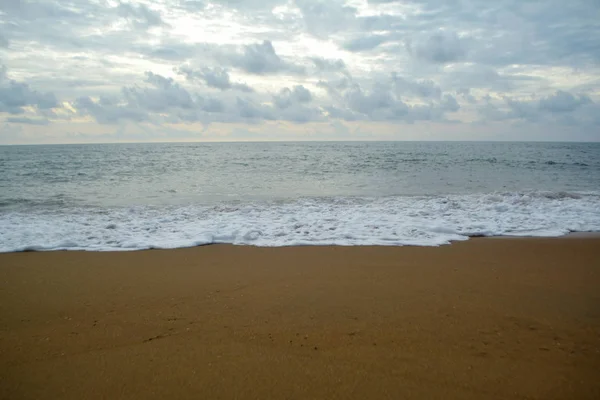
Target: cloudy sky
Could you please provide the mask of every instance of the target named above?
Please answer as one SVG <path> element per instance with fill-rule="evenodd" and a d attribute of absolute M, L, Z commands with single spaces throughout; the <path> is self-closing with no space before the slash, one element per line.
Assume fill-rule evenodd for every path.
<path fill-rule="evenodd" d="M 0 143 L 31 143 L 235 140 L 600 140 L 600 0 L 347 0 L 158 0 L 148 1 L 106 0 L 0 0 Z"/>

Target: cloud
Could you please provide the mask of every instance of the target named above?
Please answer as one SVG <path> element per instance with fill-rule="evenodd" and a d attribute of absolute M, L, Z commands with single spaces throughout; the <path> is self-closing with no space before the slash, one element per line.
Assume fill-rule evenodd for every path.
<path fill-rule="evenodd" d="M 442 91 L 440 87 L 436 83 L 431 80 L 412 80 L 401 77 L 393 71 L 390 76 L 392 86 L 398 96 L 404 96 L 408 97 L 412 96 L 416 96 L 420 98 L 440 98 Z"/>
<path fill-rule="evenodd" d="M 582 127 L 600 127 L 600 105 L 584 94 L 573 94 L 569 92 L 559 90 L 552 94 L 537 99 L 521 100 L 507 96 L 503 98 L 503 103 L 494 103 L 491 98 L 487 98 L 486 103 L 480 107 L 479 112 L 485 119 L 494 120 L 519 120 L 550 125 L 578 125 Z"/>
<path fill-rule="evenodd" d="M 277 54 L 271 41 L 266 40 L 261 43 L 255 44 L 244 45 L 240 52 L 224 55 L 230 61 L 232 66 L 239 68 L 246 72 L 251 74 L 262 75 L 284 72 L 289 72 L 297 74 L 302 74 L 305 72 L 304 67 L 285 61 Z"/>
<path fill-rule="evenodd" d="M 278 5 L 284 4 L 287 2 L 283 0 L 212 0 L 211 3 L 221 5 L 227 7 L 241 10 L 254 11 L 260 11 L 264 10 L 271 11 L 274 7 Z"/>
<path fill-rule="evenodd" d="M 192 95 L 190 92 L 172 79 L 150 72 L 145 72 L 145 85 L 135 85 L 122 88 L 120 97 L 100 97 L 97 101 L 87 97 L 81 97 L 75 100 L 73 105 L 81 115 L 89 115 L 95 118 L 98 123 L 105 124 L 114 124 L 122 121 L 147 122 L 159 123 L 163 119 L 170 122 L 179 121 L 198 121 L 201 117 L 201 112 L 219 112 L 223 111 L 223 106 L 219 101 Z"/>
<path fill-rule="evenodd" d="M 460 88 L 455 92 L 462 98 L 468 102 L 468 103 L 473 104 L 477 103 L 477 99 L 471 94 L 471 89 L 469 88 Z"/>
<path fill-rule="evenodd" d="M 585 95 L 581 95 L 575 96 L 571 93 L 560 90 L 553 95 L 540 99 L 539 103 L 538 103 L 540 110 L 544 110 L 553 113 L 558 113 L 571 112 L 584 105 L 593 103 L 589 97 Z"/>
<path fill-rule="evenodd" d="M 467 0 L 459 2 L 447 2 L 439 0 L 416 0 L 412 2 L 420 8 L 420 12 L 411 18 L 411 22 L 432 29 L 443 28 L 447 30 L 471 32 L 474 40 L 468 50 L 469 60 L 487 65 L 502 66 L 514 64 L 561 65 L 583 65 L 600 61 L 600 27 L 596 22 L 599 16 L 597 4 L 593 1 L 580 0 L 567 2 L 560 0 L 550 0 L 542 2 L 534 2 L 515 0 L 506 0 L 500 3 L 477 0 Z M 429 47 L 443 51 L 424 52 L 426 57 L 443 60 L 461 55 L 459 42 L 449 36 L 441 40 L 436 39 Z M 456 49 L 447 53 L 447 45 L 439 49 L 437 41 L 446 42 L 450 39 L 449 47 Z"/>
<path fill-rule="evenodd" d="M 241 117 L 253 120 L 258 120 L 262 119 L 271 120 L 275 119 L 272 113 L 271 108 L 263 105 L 257 104 L 250 100 L 238 97 L 236 100 L 236 104 L 238 112 Z"/>
<path fill-rule="evenodd" d="M 150 72 L 145 73 L 145 85 L 138 85 L 123 87 L 121 91 L 122 96 L 113 98 L 103 97 L 96 101 L 88 97 L 79 97 L 73 104 L 80 114 L 93 116 L 99 124 L 114 124 L 122 121 L 147 122 L 157 123 L 164 122 L 209 122 L 213 119 L 209 115 L 223 113 L 226 107 L 221 100 L 208 96 L 201 96 L 190 92 L 172 79 Z"/>
<path fill-rule="evenodd" d="M 186 11 L 197 11 L 202 10 L 206 7 L 207 3 L 207 2 L 200 0 L 176 0 L 174 6 L 178 7 Z"/>
<path fill-rule="evenodd" d="M 356 23 L 356 14 L 357 10 L 353 7 L 347 6 L 342 2 L 336 1 L 314 0 L 296 0 L 295 4 L 299 9 L 307 31 L 311 34 L 317 37 L 325 37 L 331 33 L 347 29 Z"/>
<path fill-rule="evenodd" d="M 297 85 L 292 88 L 294 89 L 285 88 L 281 89 L 279 93 L 273 96 L 273 101 L 277 108 L 281 109 L 285 109 L 295 104 L 306 103 L 310 102 L 312 99 L 312 95 L 310 91 L 301 85 Z"/>
<path fill-rule="evenodd" d="M 353 52 L 357 52 L 366 51 L 374 49 L 389 39 L 389 37 L 385 35 L 376 34 L 376 35 L 365 36 L 356 38 L 348 41 L 343 44 L 343 47 L 347 50 Z"/>
<path fill-rule="evenodd" d="M 408 52 L 416 58 L 429 62 L 437 64 L 445 64 L 461 60 L 465 57 L 466 53 L 465 45 L 462 39 L 452 32 L 440 31 L 419 39 L 414 42 L 409 41 L 406 45 Z"/>
<path fill-rule="evenodd" d="M 538 76 L 533 76 L 523 73 L 513 74 L 509 72 L 500 73 L 496 68 L 479 64 L 463 63 L 447 67 L 444 74 L 440 79 L 441 84 L 447 87 L 457 89 L 467 89 L 476 88 L 492 90 L 498 92 L 510 92 L 527 84 L 532 84 L 539 87 L 540 85 L 545 83 L 545 78 Z"/>
<path fill-rule="evenodd" d="M 48 92 L 39 92 L 30 88 L 28 84 L 17 82 L 7 77 L 7 68 L 3 65 L 0 69 L 0 112 L 6 112 L 12 114 L 24 114 L 26 107 L 33 107 L 39 110 L 48 110 L 59 106 L 56 96 L 52 93 Z"/>
<path fill-rule="evenodd" d="M 328 59 L 321 57 L 312 57 L 311 59 L 318 71 L 325 71 L 332 72 L 343 71 L 346 69 L 346 65 L 344 61 L 340 59 Z"/>
<path fill-rule="evenodd" d="M 144 111 L 138 108 L 134 108 L 127 104 L 116 104 L 97 102 L 88 97 L 78 97 L 73 103 L 73 105 L 81 115 L 91 115 L 99 124 L 114 124 L 123 121 L 133 121 L 140 122 L 149 120 L 149 115 Z"/>
<path fill-rule="evenodd" d="M 211 68 L 207 67 L 200 69 L 194 69 L 185 65 L 177 68 L 177 73 L 178 73 L 186 77 L 189 81 L 202 80 L 209 87 L 216 88 L 222 90 L 235 89 L 244 92 L 253 92 L 254 90 L 246 84 L 240 83 L 231 83 L 229 72 L 225 69 L 220 67 Z"/>
<path fill-rule="evenodd" d="M 440 101 L 440 106 L 442 110 L 450 112 L 455 112 L 459 110 L 460 106 L 458 102 L 455 97 L 449 94 L 445 94 L 443 97 L 441 103 Z"/>
<path fill-rule="evenodd" d="M 191 92 L 172 79 L 147 71 L 144 84 L 122 87 L 121 96 L 97 98 L 79 97 L 71 104 L 81 116 L 89 115 L 102 124 L 115 124 L 126 121 L 137 122 L 149 122 L 153 124 L 170 123 L 187 123 L 200 122 L 206 124 L 214 122 L 243 122 L 256 123 L 262 121 L 282 120 L 300 123 L 323 120 L 323 112 L 317 107 L 307 105 L 313 101 L 312 93 L 302 85 L 282 89 L 277 95 L 273 96 L 273 106 L 256 98 L 248 97 L 231 97 L 220 91 L 222 98 L 213 97 L 204 93 Z"/>
<path fill-rule="evenodd" d="M 271 121 L 277 120 L 282 121 L 289 121 L 297 123 L 305 123 L 313 121 L 319 121 L 323 119 L 323 115 L 320 109 L 316 107 L 308 107 L 305 93 L 300 94 L 301 100 L 295 97 L 297 95 L 292 92 L 290 103 L 281 107 L 277 103 L 275 108 L 264 104 L 260 104 L 250 99 L 237 98 L 236 103 L 237 111 L 241 117 L 252 122 L 257 122 L 262 120 Z"/>
<path fill-rule="evenodd" d="M 320 87 L 327 88 L 329 95 L 338 103 L 333 107 L 324 108 L 332 118 L 340 118 L 350 121 L 364 119 L 375 121 L 402 121 L 410 123 L 417 121 L 446 121 L 446 113 L 458 111 L 461 107 L 455 97 L 450 94 L 444 94 L 430 82 L 417 82 L 402 78 L 396 74 L 392 74 L 388 77 L 375 79 L 370 89 L 366 89 L 357 82 L 346 79 L 333 83 L 321 82 Z M 411 105 L 402 99 L 411 92 L 420 90 L 423 101 Z"/>
<path fill-rule="evenodd" d="M 49 123 L 48 119 L 42 118 L 38 118 L 18 117 L 9 117 L 4 121 L 11 123 L 19 124 L 38 125 L 48 125 Z"/>
<path fill-rule="evenodd" d="M 480 0 L 411 0 L 407 1 L 289 0 L 29 0 L 25 1 L 0 1 L 0 50 L 2 62 L 10 68 L 10 77 L 0 68 L 0 120 L 11 128 L 35 129 L 36 124 L 120 124 L 125 120 L 158 129 L 165 124 L 251 124 L 257 133 L 263 121 L 315 122 L 373 124 L 431 123 L 453 130 L 457 124 L 512 122 L 527 126 L 570 126 L 589 132 L 597 128 L 600 97 L 600 42 L 599 7 L 589 0 L 535 2 L 515 0 L 492 2 Z"/>
<path fill-rule="evenodd" d="M 323 120 L 324 118 L 322 111 L 320 109 L 313 107 L 309 107 L 302 105 L 297 104 L 283 110 L 280 115 L 280 119 L 300 124 L 319 121 Z"/>
<path fill-rule="evenodd" d="M 147 29 L 153 27 L 166 25 L 161 16 L 160 13 L 149 8 L 144 4 L 120 3 L 117 7 L 118 15 L 130 21 L 136 28 Z"/>
<path fill-rule="evenodd" d="M 166 78 L 160 75 L 150 72 L 146 72 L 146 82 L 150 84 L 150 87 L 131 87 L 123 89 L 124 96 L 130 104 L 134 104 L 143 109 L 155 112 L 167 111 L 171 108 L 177 108 L 190 109 L 194 107 L 194 102 L 190 93 L 171 78 Z"/>
<path fill-rule="evenodd" d="M 210 122 L 234 122 L 247 121 L 253 123 L 265 120 L 286 120 L 298 122 L 305 122 L 322 119 L 321 112 L 316 108 L 311 108 L 304 106 L 312 100 L 311 92 L 299 84 L 291 89 L 285 88 L 275 98 L 274 102 L 281 106 L 283 101 L 289 101 L 288 105 L 275 108 L 250 97 L 228 97 L 222 91 L 222 98 L 214 97 L 208 94 L 191 92 L 172 79 L 150 72 L 145 72 L 145 84 L 122 87 L 121 96 L 97 98 L 81 97 L 76 99 L 72 105 L 80 115 L 90 115 L 100 124 L 114 124 L 125 121 L 140 122 L 149 122 L 155 124 L 166 122 L 173 123 Z"/>
<path fill-rule="evenodd" d="M 81 56 L 85 54 L 91 60 L 100 65 L 109 58 L 119 58 L 123 60 L 135 53 L 146 56 L 145 51 L 156 50 L 156 56 L 161 55 L 160 50 L 164 50 L 164 57 L 175 55 L 169 54 L 169 49 L 155 49 L 156 45 L 150 45 L 158 35 L 162 37 L 171 38 L 166 32 L 172 28 L 164 19 L 160 11 L 153 4 L 150 8 L 147 2 L 120 1 L 48 0 L 19 0 L 15 1 L 0 1 L 0 34 L 10 43 L 11 55 L 19 52 L 24 61 L 21 65 L 33 71 L 44 73 L 44 69 L 36 68 L 36 61 L 42 57 L 50 63 L 61 60 L 55 64 L 64 69 L 66 55 L 74 55 Z M 117 71 L 104 69 L 104 75 L 117 75 Z M 75 66 L 73 73 L 81 73 Z M 174 44 L 182 42 L 173 40 Z M 126 69 L 120 68 L 121 73 Z"/>

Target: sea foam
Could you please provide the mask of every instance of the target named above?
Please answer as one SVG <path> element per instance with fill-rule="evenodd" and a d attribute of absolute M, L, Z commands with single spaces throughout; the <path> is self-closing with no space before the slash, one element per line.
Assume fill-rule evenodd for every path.
<path fill-rule="evenodd" d="M 211 205 L 145 206 L 102 208 L 95 207 L 34 209 L 26 211 L 0 211 L 0 252 L 35 250 L 133 250 L 153 248 L 175 248 L 217 243 L 264 246 L 320 245 L 401 245 L 436 246 L 467 239 L 474 236 L 530 236 L 551 237 L 573 232 L 600 231 L 600 193 L 534 192 L 488 193 L 484 194 L 421 196 L 301 198 L 293 200 L 244 203 L 234 202 Z"/>

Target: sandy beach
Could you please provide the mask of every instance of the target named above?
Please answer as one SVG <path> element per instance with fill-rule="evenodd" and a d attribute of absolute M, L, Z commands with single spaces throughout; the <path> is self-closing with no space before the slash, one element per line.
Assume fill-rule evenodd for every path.
<path fill-rule="evenodd" d="M 477 239 L 440 247 L 308 247 L 266 248 L 220 245 L 183 249 L 108 253 L 82 252 L 36 252 L 0 254 L 0 398 L 10 399 L 394 399 L 600 399 L 600 238 L 579 237 L 546 239 Z"/>

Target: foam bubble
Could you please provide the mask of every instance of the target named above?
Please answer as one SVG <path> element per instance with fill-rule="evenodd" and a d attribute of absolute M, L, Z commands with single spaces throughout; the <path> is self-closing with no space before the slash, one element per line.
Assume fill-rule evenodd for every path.
<path fill-rule="evenodd" d="M 558 236 L 575 231 L 600 231 L 600 193 L 532 192 L 437 196 L 400 196 L 377 198 L 356 197 L 304 198 L 294 200 L 248 203 L 225 203 L 215 206 L 197 205 L 156 207 L 146 206 L 111 208 L 32 209 L 28 212 L 6 211 L 0 214 L 0 252 L 31 250 L 132 250 L 154 248 L 178 248 L 214 243 L 226 243 L 263 246 L 318 245 L 406 245 L 435 246 L 466 239 L 473 236 Z"/>

